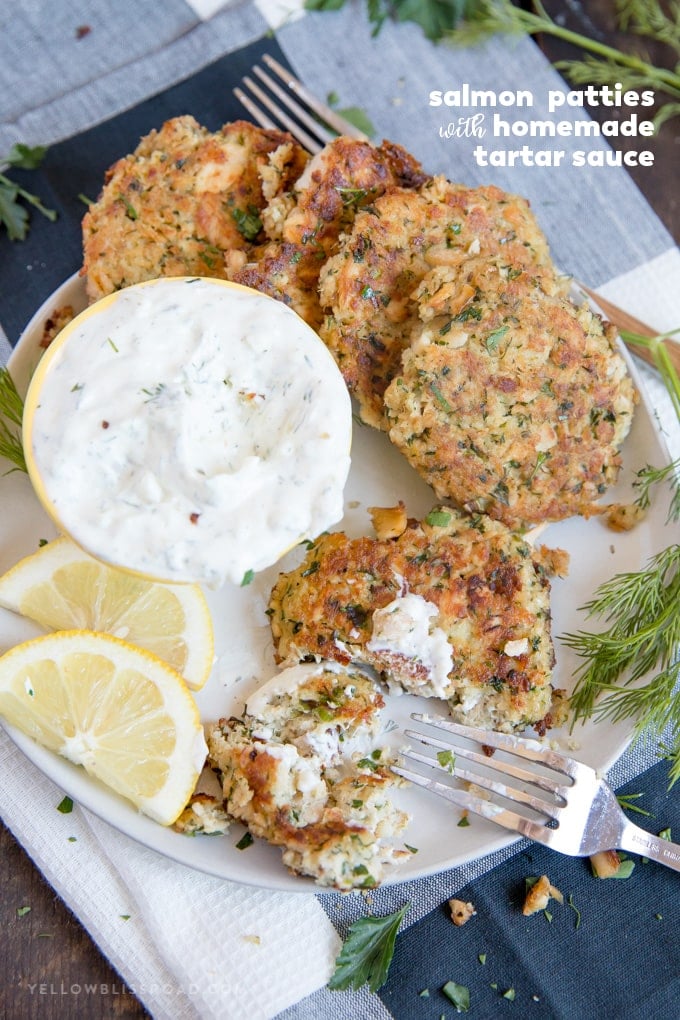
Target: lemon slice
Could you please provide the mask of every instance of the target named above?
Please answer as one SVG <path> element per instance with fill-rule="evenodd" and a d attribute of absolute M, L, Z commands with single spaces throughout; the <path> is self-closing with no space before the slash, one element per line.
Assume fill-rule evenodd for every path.
<path fill-rule="evenodd" d="M 33 554 L 23 559 L 0 578 L 0 605 L 33 620 L 49 630 L 82 629 L 108 633 L 154 653 L 178 671 L 192 689 L 200 689 L 208 679 L 214 658 L 214 643 L 210 612 L 200 587 L 196 585 L 166 585 L 145 580 L 113 568 L 90 557 L 65 536 L 48 543 Z"/>
<path fill-rule="evenodd" d="M 12 725 L 51 750 L 78 764 L 162 825 L 170 825 L 183 810 L 195 786 L 207 751 L 197 707 L 180 675 L 155 656 L 108 635 L 85 631 L 70 631 L 45 635 L 19 645 L 0 657 L 0 714 Z"/>

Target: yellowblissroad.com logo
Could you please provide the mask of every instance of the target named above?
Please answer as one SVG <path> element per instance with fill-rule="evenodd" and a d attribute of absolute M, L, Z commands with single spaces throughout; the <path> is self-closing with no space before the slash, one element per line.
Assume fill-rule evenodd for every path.
<path fill-rule="evenodd" d="M 210 984 L 194 984 L 183 986 L 167 982 L 140 985 L 133 989 L 129 987 L 123 982 L 81 982 L 52 981 L 48 982 L 21 982 L 18 987 L 20 991 L 28 993 L 31 997 L 52 998 L 75 998 L 84 999 L 98 997 L 118 997 L 128 996 L 141 998 L 162 996 L 169 997 L 177 996 L 214 995 L 227 996 L 234 993 L 234 988 L 227 981 Z"/>
<path fill-rule="evenodd" d="M 547 117 L 509 117 L 506 111 L 534 108 L 537 103 L 533 91 L 526 89 L 497 91 L 472 88 L 468 82 L 455 89 L 434 90 L 429 93 L 429 106 L 453 110 L 473 110 L 439 125 L 439 137 L 444 138 L 512 139 L 650 137 L 656 133 L 656 125 L 643 111 L 655 104 L 655 93 L 650 90 L 624 90 L 621 84 L 594 86 L 574 91 L 548 90 L 541 102 L 542 109 L 547 109 Z M 482 167 L 553 167 L 570 164 L 576 167 L 651 166 L 654 162 L 654 153 L 648 150 L 613 151 L 606 149 L 560 149 L 556 143 L 541 149 L 534 140 L 516 149 L 478 144 L 473 151 L 475 162 Z M 596 121 L 581 117 L 563 118 L 568 109 L 611 108 L 612 116 Z M 479 108 L 494 111 L 479 113 Z"/>

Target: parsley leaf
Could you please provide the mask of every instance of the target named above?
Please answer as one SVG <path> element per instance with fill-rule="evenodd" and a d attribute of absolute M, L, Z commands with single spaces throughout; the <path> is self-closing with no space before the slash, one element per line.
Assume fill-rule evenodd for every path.
<path fill-rule="evenodd" d="M 407 903 L 393 914 L 382 917 L 368 916 L 361 918 L 352 925 L 336 962 L 336 968 L 328 984 L 329 989 L 334 990 L 358 989 L 367 981 L 371 991 L 376 992 L 386 981 L 393 954 L 398 927 L 411 904 Z"/>
<path fill-rule="evenodd" d="M 26 237 L 29 227 L 29 214 L 20 201 L 30 204 L 51 221 L 55 220 L 57 215 L 55 211 L 44 207 L 38 197 L 22 188 L 0 171 L 0 225 L 4 225 L 11 241 L 22 240 Z M 47 150 L 43 145 L 32 148 L 19 143 L 14 145 L 7 156 L 0 160 L 1 165 L 27 170 L 36 169 L 42 161 Z"/>
<path fill-rule="evenodd" d="M 69 796 L 64 796 L 61 802 L 57 805 L 57 809 L 60 813 L 64 814 L 68 814 L 72 812 L 73 808 L 73 801 Z"/>
<path fill-rule="evenodd" d="M 39 167 L 43 160 L 47 152 L 47 147 L 43 146 L 30 147 L 21 143 L 16 143 L 12 148 L 4 161 L 11 166 L 21 169 L 35 169 Z"/>
<path fill-rule="evenodd" d="M 446 527 L 451 521 L 452 514 L 443 510 L 431 510 L 425 518 L 425 522 L 430 526 Z"/>
<path fill-rule="evenodd" d="M 236 208 L 232 210 L 232 216 L 235 222 L 237 228 L 246 241 L 252 241 L 255 239 L 262 228 L 262 223 L 257 208 L 253 206 L 249 206 L 247 211 L 241 210 Z"/>
<path fill-rule="evenodd" d="M 371 138 L 375 132 L 375 127 L 365 111 L 361 107 L 352 106 L 350 107 L 338 108 L 336 111 L 338 115 L 342 117 L 364 134 Z"/>
<path fill-rule="evenodd" d="M 465 1012 L 469 1011 L 470 1005 L 470 993 L 468 988 L 458 984 L 453 981 L 448 981 L 442 988 L 443 993 L 453 1004 L 458 1012 Z"/>
<path fill-rule="evenodd" d="M 240 850 L 244 850 L 253 845 L 254 841 L 252 834 L 248 831 L 246 831 L 239 841 L 235 845 L 236 849 Z"/>
<path fill-rule="evenodd" d="M 420 25 L 426 37 L 433 41 L 441 39 L 445 32 L 455 29 L 461 19 L 464 18 L 470 5 L 469 0 L 396 0 L 393 4 L 396 21 L 411 21 Z"/>

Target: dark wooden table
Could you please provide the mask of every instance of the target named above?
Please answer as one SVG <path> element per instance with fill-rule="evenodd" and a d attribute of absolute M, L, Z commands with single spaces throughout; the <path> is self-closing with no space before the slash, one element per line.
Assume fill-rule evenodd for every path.
<path fill-rule="evenodd" d="M 39 1017 L 43 1020 L 62 1020 L 76 1016 L 87 1016 L 89 1020 L 117 1019 L 138 1020 L 148 1015 L 81 926 L 43 878 L 6 828 L 0 822 L 0 881 L 3 890 L 0 908 L 0 968 L 3 986 L 0 990 L 0 1015 L 20 1018 Z M 655 165 L 631 171 L 636 183 L 676 240 L 680 240 L 680 210 L 678 204 L 678 162 L 680 155 L 680 136 L 676 121 L 671 121 L 649 145 L 655 153 Z M 594 0 L 588 7 L 587 17 L 574 3 L 546 3 L 551 13 L 565 12 L 570 26 L 590 34 L 596 29 L 605 41 L 619 45 L 625 38 L 616 32 L 612 3 L 607 0 Z M 537 40 L 551 60 L 574 56 L 573 50 L 552 39 Z M 86 984 L 97 986 L 98 994 L 88 995 L 86 1002 L 70 991 L 71 986 L 81 987 Z M 647 46 L 654 61 L 670 63 L 670 54 L 659 47 Z M 615 138 L 612 143 L 616 147 L 623 141 Z M 31 910 L 18 916 L 27 905 Z M 641 147 L 634 140 L 629 147 Z M 586 25 L 578 19 L 588 17 Z"/>

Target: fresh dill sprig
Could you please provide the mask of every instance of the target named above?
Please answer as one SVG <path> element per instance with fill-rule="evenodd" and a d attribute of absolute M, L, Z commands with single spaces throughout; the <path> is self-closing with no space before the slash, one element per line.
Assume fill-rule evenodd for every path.
<path fill-rule="evenodd" d="M 680 56 L 680 3 L 674 0 L 668 3 L 668 14 L 656 0 L 615 0 L 620 28 L 668 45 Z"/>
<path fill-rule="evenodd" d="M 670 504 L 667 518 L 667 522 L 680 520 L 680 457 L 663 467 L 658 468 L 648 465 L 638 471 L 633 486 L 639 491 L 634 503 L 644 511 L 651 505 L 651 489 L 663 483 L 667 483 L 671 492 Z"/>
<path fill-rule="evenodd" d="M 555 66 L 575 83 L 621 84 L 627 91 L 648 88 L 669 98 L 661 105 L 655 117 L 657 128 L 665 121 L 680 113 L 680 70 L 656 66 L 641 56 L 623 51 L 560 25 L 551 18 L 540 0 L 534 0 L 531 10 L 524 10 L 508 0 L 479 0 L 466 11 L 465 18 L 453 31 L 445 33 L 447 39 L 457 45 L 475 45 L 496 34 L 519 35 L 548 34 L 574 45 L 589 55 L 582 59 L 556 62 Z M 670 14 L 666 15 L 657 0 L 620 0 L 618 6 L 621 27 L 642 36 L 647 36 L 676 48 L 680 43 L 680 5 L 675 1 L 669 6 Z"/>
<path fill-rule="evenodd" d="M 10 461 L 15 466 L 11 470 L 27 471 L 21 437 L 21 429 L 23 410 L 23 401 L 7 368 L 0 367 L 0 456 Z"/>
<path fill-rule="evenodd" d="M 606 627 L 600 632 L 580 631 L 563 636 L 563 641 L 583 660 L 576 673 L 576 685 L 570 701 L 574 722 L 589 718 L 613 720 L 634 719 L 634 739 L 651 735 L 661 736 L 666 727 L 670 727 L 670 747 L 663 749 L 671 762 L 669 777 L 671 786 L 680 778 L 680 699 L 674 692 L 680 677 L 680 545 L 676 543 L 657 553 L 642 570 L 617 575 L 596 590 L 593 599 L 583 606 L 588 618 L 598 617 Z M 676 329 L 652 338 L 623 330 L 619 333 L 628 344 L 645 347 L 652 355 L 680 422 L 680 380 L 669 355 L 665 341 L 680 330 Z M 637 504 L 644 509 L 650 504 L 652 487 L 667 482 L 671 490 L 671 501 L 667 521 L 680 522 L 680 459 L 660 468 L 648 466 L 639 471 L 634 485 L 638 488 Z"/>
<path fill-rule="evenodd" d="M 672 724 L 672 753 L 671 784 L 680 778 L 680 699 L 673 697 L 674 687 L 680 677 L 680 546 L 674 543 L 652 558 L 645 569 L 617 575 L 597 589 L 593 599 L 584 606 L 588 618 L 599 617 L 608 625 L 602 632 L 579 631 L 564 636 L 562 641 L 584 659 L 576 674 L 577 682 L 570 701 L 574 721 L 590 718 L 618 720 L 635 718 L 635 738 L 651 732 L 660 735 L 668 724 Z M 641 687 L 632 686 L 650 673 L 656 674 Z"/>
<path fill-rule="evenodd" d="M 650 338 L 624 329 L 619 330 L 621 337 L 628 345 L 643 347 L 649 351 L 665 385 L 680 422 L 680 379 L 669 356 L 665 341 L 680 332 L 679 328 Z M 642 509 L 646 509 L 650 504 L 650 493 L 652 488 L 666 482 L 672 494 L 667 521 L 680 521 L 680 458 L 660 468 L 647 465 L 638 472 L 633 486 L 639 491 L 635 503 Z"/>

